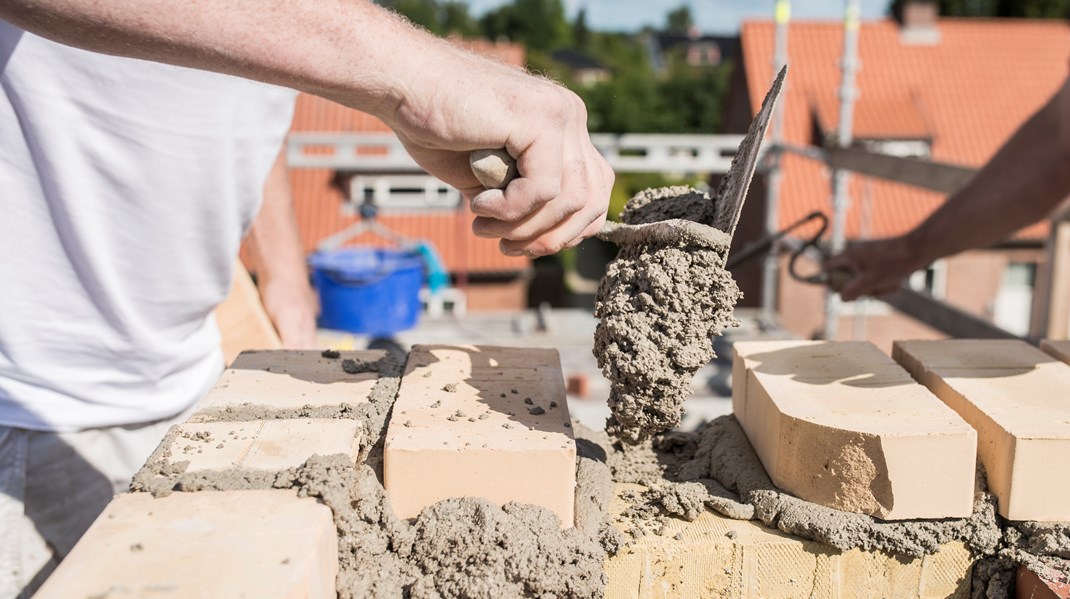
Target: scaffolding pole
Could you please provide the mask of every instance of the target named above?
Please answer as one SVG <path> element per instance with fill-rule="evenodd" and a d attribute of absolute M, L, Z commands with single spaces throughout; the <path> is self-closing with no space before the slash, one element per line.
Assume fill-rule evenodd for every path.
<path fill-rule="evenodd" d="M 854 104 L 857 94 L 855 79 L 859 64 L 858 56 L 859 0 L 845 0 L 844 33 L 843 55 L 841 61 L 842 78 L 839 93 L 840 106 L 836 140 L 836 146 L 844 149 L 852 144 L 852 128 Z M 835 169 L 832 178 L 832 214 L 830 250 L 834 255 L 842 252 L 846 244 L 846 215 L 850 204 L 849 191 L 849 172 L 842 169 Z M 828 290 L 826 294 L 826 313 L 824 339 L 835 339 L 838 332 L 838 322 L 840 310 L 840 298 L 835 292 Z"/>
<path fill-rule="evenodd" d="M 776 105 L 772 118 L 771 143 L 772 149 L 770 167 L 768 172 L 765 223 L 765 235 L 774 237 L 779 230 L 779 194 L 781 183 L 781 154 L 778 149 L 783 139 L 785 100 Z M 773 322 L 777 308 L 778 257 L 779 252 L 778 243 L 774 241 L 763 262 L 762 279 L 761 313 L 764 321 Z M 777 0 L 775 6 L 775 37 L 773 71 L 774 77 L 787 63 L 788 26 L 790 21 L 790 0 Z M 785 80 L 784 87 L 789 84 Z"/>

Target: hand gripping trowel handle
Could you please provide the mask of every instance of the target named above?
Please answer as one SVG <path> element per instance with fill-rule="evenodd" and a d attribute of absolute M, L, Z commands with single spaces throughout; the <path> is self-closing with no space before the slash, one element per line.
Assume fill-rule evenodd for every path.
<path fill-rule="evenodd" d="M 509 155 L 505 149 L 485 149 L 472 151 L 469 157 L 470 165 L 473 173 L 482 185 L 488 189 L 505 189 L 508 184 L 519 176 L 515 160 Z"/>

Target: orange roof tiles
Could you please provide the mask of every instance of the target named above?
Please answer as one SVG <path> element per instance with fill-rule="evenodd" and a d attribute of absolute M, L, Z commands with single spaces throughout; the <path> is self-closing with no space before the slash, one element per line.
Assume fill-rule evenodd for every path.
<path fill-rule="evenodd" d="M 940 41 L 931 45 L 902 43 L 898 24 L 891 20 L 862 23 L 859 34 L 859 68 L 856 85 L 860 95 L 853 124 L 859 137 L 932 138 L 932 160 L 978 167 L 988 160 L 1016 128 L 1051 97 L 1067 75 L 1070 58 L 1070 25 L 1063 21 L 963 19 L 939 19 Z M 822 129 L 835 129 L 843 36 L 842 24 L 834 22 L 794 22 L 789 29 L 789 79 L 781 105 L 785 111 L 785 142 L 803 145 L 812 143 L 816 117 Z M 941 195 L 898 184 L 855 176 L 851 181 L 847 237 L 882 237 L 902 233 L 919 223 L 944 200 Z M 779 220 L 783 227 L 815 209 L 830 211 L 831 195 L 828 169 L 808 159 L 789 155 L 785 157 Z M 770 22 L 745 22 L 741 31 L 741 45 L 752 112 L 756 112 L 773 76 L 774 23 Z M 1037 239 L 1047 234 L 1046 222 L 1019 231 L 1019 238 Z"/>
<path fill-rule="evenodd" d="M 474 237 L 471 231 L 472 214 L 464 207 L 461 211 L 433 211 L 398 214 L 384 213 L 377 218 L 380 223 L 403 236 L 432 243 L 450 272 L 483 273 L 526 271 L 531 261 L 525 258 L 508 257 L 500 253 L 497 240 Z M 342 213 L 343 198 L 341 193 L 331 185 L 332 171 L 321 169 L 293 169 L 290 174 L 294 197 L 296 217 L 306 253 L 311 253 L 322 240 L 358 221 L 359 216 Z M 348 245 L 392 246 L 389 242 L 370 234 L 365 234 L 350 241 Z"/>
<path fill-rule="evenodd" d="M 853 108 L 853 122 L 852 129 L 854 138 L 879 139 L 891 138 L 916 140 L 931 139 L 933 135 L 932 131 L 916 99 L 908 95 L 904 94 L 898 97 L 880 98 L 867 97 L 858 99 Z M 810 99 L 811 107 L 820 130 L 830 135 L 834 135 L 838 127 L 840 103 L 837 96 L 824 94 Z"/>
<path fill-rule="evenodd" d="M 475 237 L 471 232 L 472 214 L 463 205 L 459 211 L 437 211 L 394 213 L 380 213 L 379 222 L 404 236 L 431 242 L 438 251 L 449 272 L 498 273 L 524 271 L 531 265 L 528 258 L 508 257 L 500 253 L 497 240 Z M 359 220 L 359 216 L 343 213 L 343 195 L 331 185 L 333 171 L 326 169 L 291 168 L 290 175 L 297 221 L 305 252 L 312 252 L 321 241 Z M 315 96 L 299 94 L 291 129 L 296 132 L 351 132 L 355 133 L 390 132 L 389 128 L 373 116 Z M 515 44 L 490 42 L 483 40 L 451 40 L 469 49 L 516 66 L 524 65 L 525 49 Z M 367 234 L 348 242 L 354 244 L 382 246 L 391 244 L 374 236 Z"/>

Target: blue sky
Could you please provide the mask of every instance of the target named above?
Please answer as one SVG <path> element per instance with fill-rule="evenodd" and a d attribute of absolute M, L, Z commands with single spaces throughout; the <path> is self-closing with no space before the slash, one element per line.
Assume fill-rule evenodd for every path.
<path fill-rule="evenodd" d="M 774 0 L 562 0 L 570 17 L 575 15 L 581 6 L 586 7 L 588 24 L 594 30 L 635 31 L 646 25 L 660 26 L 664 23 L 666 13 L 684 3 L 689 5 L 697 26 L 705 33 L 735 34 L 741 21 L 750 18 L 772 18 Z M 838 19 L 842 17 L 845 0 L 794 0 L 792 4 L 792 19 Z M 861 0 L 863 19 L 881 18 L 885 15 L 889 0 Z M 508 0 L 467 0 L 473 14 L 479 15 L 504 3 Z"/>

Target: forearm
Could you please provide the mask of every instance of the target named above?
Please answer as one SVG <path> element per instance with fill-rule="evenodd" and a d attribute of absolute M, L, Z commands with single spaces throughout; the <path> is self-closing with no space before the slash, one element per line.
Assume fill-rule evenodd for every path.
<path fill-rule="evenodd" d="M 920 266 L 967 249 L 988 246 L 1007 238 L 1016 231 L 1049 215 L 1070 192 L 1070 157 L 1062 130 L 1066 125 L 1061 109 L 1067 93 L 1064 89 L 1027 121 L 963 189 L 957 192 L 924 222 L 907 236 L 911 246 L 917 250 L 916 260 Z"/>
<path fill-rule="evenodd" d="M 315 313 L 302 244 L 298 233 L 284 155 L 281 151 L 265 183 L 263 204 L 245 240 L 245 244 L 251 255 L 258 278 L 258 288 L 266 311 L 286 347 L 293 349 L 311 348 L 316 345 Z"/>
<path fill-rule="evenodd" d="M 261 0 L 228 0 L 224 2 L 174 2 L 159 0 L 0 0 L 0 17 L 31 32 L 71 45 L 89 50 L 220 72 L 285 86 L 324 96 L 389 120 L 418 74 L 411 53 L 396 51 L 399 43 L 416 49 L 440 46 L 436 39 L 407 25 L 400 18 L 364 0 L 267 1 Z"/>
<path fill-rule="evenodd" d="M 0 0 L 0 17 L 41 36 L 90 50 L 216 71 L 302 90 L 375 115 L 391 127 L 414 160 L 427 172 L 461 191 L 471 202 L 477 234 L 501 238 L 501 250 L 511 254 L 543 255 L 568 247 L 597 232 L 604 222 L 614 174 L 588 138 L 586 108 L 575 94 L 554 83 L 465 50 L 414 27 L 392 13 L 365 0 L 232 0 L 220 2 L 170 2 L 162 0 Z M 521 176 L 503 190 L 485 190 L 471 172 L 468 159 L 472 149 L 504 148 L 516 159 Z"/>

